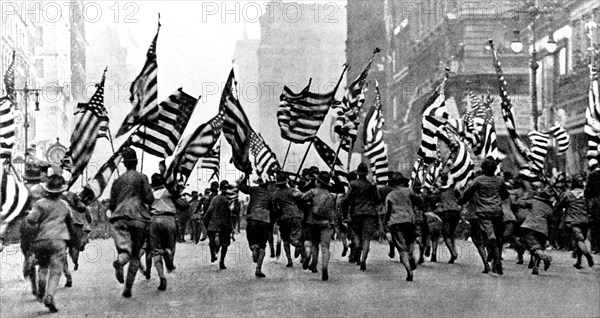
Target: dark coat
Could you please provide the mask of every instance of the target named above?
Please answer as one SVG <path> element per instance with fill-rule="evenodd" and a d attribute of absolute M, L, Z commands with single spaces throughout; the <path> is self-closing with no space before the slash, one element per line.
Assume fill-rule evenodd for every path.
<path fill-rule="evenodd" d="M 208 231 L 227 232 L 233 232 L 232 224 L 232 220 L 231 213 L 229 206 L 229 201 L 226 195 L 221 194 L 212 198 L 210 205 L 206 213 L 205 218 L 206 226 Z"/>
<path fill-rule="evenodd" d="M 112 187 L 109 208 L 113 212 L 109 221 L 113 222 L 119 219 L 126 219 L 135 221 L 148 222 L 151 220 L 149 209 L 154 200 L 154 196 L 146 175 L 133 170 L 129 170 L 115 180 Z"/>
<path fill-rule="evenodd" d="M 352 181 L 344 204 L 349 208 L 345 210 L 349 211 L 350 215 L 371 215 L 375 216 L 378 215 L 378 205 L 382 203 L 377 187 L 364 179 L 357 179 L 359 180 Z"/>
<path fill-rule="evenodd" d="M 487 176 L 483 175 L 476 178 L 472 185 L 467 189 L 457 204 L 463 205 L 470 201 L 473 206 L 475 213 L 495 213 L 502 214 L 502 200 L 508 198 L 509 194 L 505 184 L 500 178 L 493 176 Z"/>
<path fill-rule="evenodd" d="M 61 199 L 49 199 L 45 198 L 40 200 L 39 200 L 33 205 L 31 213 L 26 218 L 28 223 L 33 226 L 38 226 L 36 241 L 49 239 L 54 240 L 63 240 L 67 241 L 71 239 L 70 233 L 74 233 L 73 226 L 72 212 L 67 202 Z"/>
<path fill-rule="evenodd" d="M 435 193 L 434 196 L 436 202 L 436 206 L 434 212 L 455 211 L 460 211 L 460 207 L 457 202 L 459 200 L 460 194 L 458 191 L 453 188 L 448 188 L 444 189 L 440 189 L 439 193 Z"/>
<path fill-rule="evenodd" d="M 277 213 L 279 219 L 302 218 L 303 214 L 298 206 L 298 200 L 302 199 L 302 194 L 299 190 L 294 188 L 285 187 L 277 190 L 273 195 L 273 203 Z"/>
<path fill-rule="evenodd" d="M 391 226 L 395 224 L 410 223 L 414 223 L 416 222 L 414 205 L 418 202 L 418 198 L 411 189 L 407 188 L 396 189 L 387 195 L 385 203 L 386 218 L 385 218 L 387 226 Z"/>
<path fill-rule="evenodd" d="M 531 209 L 527 215 L 524 221 L 520 228 L 530 229 L 548 236 L 548 224 L 550 219 L 552 215 L 552 208 L 551 203 L 540 199 L 536 197 L 530 200 L 531 204 Z"/>
<path fill-rule="evenodd" d="M 271 193 L 266 188 L 258 187 L 251 187 L 244 184 L 240 184 L 238 188 L 241 192 L 246 194 L 250 196 L 250 199 L 247 210 L 247 219 L 261 221 L 266 223 L 270 223 L 271 221 L 270 217 L 272 213 L 273 208 L 272 203 Z"/>
<path fill-rule="evenodd" d="M 563 223 L 565 223 L 560 226 L 568 226 L 578 224 L 587 224 L 589 221 L 587 210 L 586 201 L 584 197 L 584 191 L 581 189 L 574 189 L 564 193 L 561 199 L 557 205 L 555 209 L 555 213 L 558 214 L 564 209 L 564 218 L 562 218 Z"/>

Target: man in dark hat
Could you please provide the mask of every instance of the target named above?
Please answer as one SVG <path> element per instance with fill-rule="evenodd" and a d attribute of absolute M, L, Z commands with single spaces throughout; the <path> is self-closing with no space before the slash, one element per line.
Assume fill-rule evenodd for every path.
<path fill-rule="evenodd" d="M 385 221 L 391 234 L 392 242 L 398 250 L 400 255 L 400 259 L 406 270 L 407 274 L 406 281 L 413 281 L 413 270 L 417 269 L 416 263 L 412 255 L 412 246 L 416 236 L 415 229 L 415 206 L 419 204 L 419 199 L 415 193 L 408 188 L 409 179 L 405 177 L 399 172 L 393 174 L 388 183 L 395 189 L 387 196 L 385 203 Z"/>
<path fill-rule="evenodd" d="M 492 271 L 502 276 L 503 271 L 498 240 L 502 240 L 504 229 L 502 207 L 502 201 L 508 198 L 509 194 L 505 184 L 499 177 L 495 176 L 495 171 L 497 166 L 495 160 L 491 157 L 487 157 L 480 166 L 484 174 L 479 176 L 464 193 L 458 204 L 463 205 L 470 201 L 473 209 L 478 218 L 481 233 L 491 253 L 493 261 Z M 483 273 L 488 273 L 486 268 Z"/>
<path fill-rule="evenodd" d="M 288 179 L 286 175 L 282 174 L 278 174 L 276 181 L 277 189 L 273 195 L 274 207 L 277 213 L 280 232 L 284 245 L 284 250 L 286 255 L 287 261 L 286 267 L 293 267 L 291 252 L 291 245 L 298 251 L 304 256 L 304 251 L 302 241 L 302 222 L 303 214 L 298 206 L 298 202 L 302 197 L 302 192 L 295 188 L 288 187 Z"/>
<path fill-rule="evenodd" d="M 316 187 L 303 194 L 302 199 L 312 201 L 312 207 L 307 220 L 310 230 L 310 239 L 311 243 L 310 250 L 305 251 L 306 255 L 304 261 L 306 265 L 312 257 L 311 265 L 309 266 L 313 273 L 319 272 L 316 269 L 318 258 L 319 250 L 322 250 L 322 280 L 327 281 L 329 277 L 328 272 L 328 265 L 330 257 L 330 246 L 335 218 L 335 197 L 328 189 L 331 179 L 331 174 L 326 171 L 322 171 L 317 175 L 316 182 Z"/>
<path fill-rule="evenodd" d="M 40 267 L 38 271 L 38 300 L 43 303 L 52 312 L 58 311 L 54 302 L 54 295 L 57 289 L 64 266 L 63 261 L 66 257 L 67 243 L 69 240 L 73 244 L 77 245 L 76 238 L 73 234 L 73 221 L 70 207 L 65 201 L 60 199 L 62 194 L 67 188 L 63 177 L 58 175 L 52 175 L 42 187 L 45 194 L 44 198 L 39 200 L 34 203 L 30 214 L 26 217 L 26 221 L 32 226 L 38 229 L 32 248 Z"/>
<path fill-rule="evenodd" d="M 111 213 L 110 221 L 114 226 L 113 237 L 118 256 L 113 264 L 117 281 L 122 284 L 126 284 L 122 296 L 128 298 L 132 296 L 131 292 L 135 277 L 140 265 L 140 252 L 146 239 L 148 224 L 150 222 L 149 207 L 155 200 L 147 176 L 135 170 L 138 162 L 136 152 L 132 148 L 127 148 L 122 152 L 123 162 L 127 171 L 114 181 L 111 191 L 110 200 L 108 209 Z M 125 282 L 123 267 L 129 263 L 127 278 Z"/>
<path fill-rule="evenodd" d="M 360 247 L 354 252 L 360 255 L 359 265 L 361 270 L 366 271 L 366 262 L 370 247 L 370 242 L 378 230 L 382 228 L 381 220 L 378 213 L 380 205 L 382 201 L 376 186 L 371 183 L 367 180 L 368 168 L 366 164 L 360 163 L 357 169 L 358 180 L 352 181 L 345 201 L 346 209 L 352 217 L 352 226 L 355 234 L 354 245 Z"/>
<path fill-rule="evenodd" d="M 32 245 L 36 238 L 37 232 L 37 228 L 30 225 L 28 222 L 22 221 L 20 224 L 20 247 L 24 256 L 23 271 L 24 278 L 30 280 L 33 295 L 37 295 L 37 286 L 36 279 L 37 273 L 35 267 L 35 257 L 33 252 Z M 23 177 L 25 185 L 28 190 L 28 195 L 27 202 L 24 208 L 25 215 L 31 211 L 33 204 L 44 197 L 44 192 L 41 184 L 42 180 L 41 172 L 36 164 L 26 164 L 25 171 Z"/>
<path fill-rule="evenodd" d="M 149 229 L 150 242 L 152 259 L 158 275 L 160 279 L 158 290 L 164 291 L 167 287 L 167 281 L 164 272 L 163 261 L 168 273 L 175 269 L 174 260 L 174 254 L 176 242 L 175 236 L 176 232 L 175 216 L 178 210 L 189 209 L 189 204 L 185 199 L 173 195 L 164 187 L 164 180 L 161 174 L 156 173 L 151 176 L 151 185 L 153 189 L 153 195 L 155 199 L 152 204 L 150 211 L 152 218 Z"/>
<path fill-rule="evenodd" d="M 250 200 L 247 210 L 247 222 L 246 231 L 249 247 L 252 252 L 253 260 L 256 264 L 255 277 L 262 278 L 266 276 L 262 271 L 262 266 L 265 256 L 266 245 L 269 238 L 269 232 L 272 238 L 271 223 L 272 206 L 271 193 L 267 188 L 268 184 L 260 178 L 255 181 L 258 186 L 248 186 L 248 180 L 249 174 L 245 174 L 244 178 L 238 182 L 238 190 L 250 196 Z"/>
<path fill-rule="evenodd" d="M 222 269 L 226 269 L 225 260 L 229 244 L 230 245 L 232 229 L 231 214 L 229 206 L 228 191 L 232 188 L 227 180 L 222 180 L 219 186 L 220 194 L 212 198 L 209 206 L 206 212 L 205 219 L 207 226 L 209 241 L 209 246 L 211 254 L 211 262 L 215 262 L 217 259 L 217 252 L 221 251 L 219 267 Z"/>

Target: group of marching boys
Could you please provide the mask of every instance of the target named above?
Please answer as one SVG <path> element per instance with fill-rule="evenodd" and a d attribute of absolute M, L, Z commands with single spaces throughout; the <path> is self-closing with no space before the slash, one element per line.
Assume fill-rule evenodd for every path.
<path fill-rule="evenodd" d="M 576 246 L 574 267 L 581 269 L 585 258 L 589 267 L 593 266 L 588 237 L 590 222 L 597 222 L 600 203 L 598 191 L 591 188 L 600 186 L 600 172 L 591 173 L 585 190 L 583 180 L 575 178 L 561 195 L 542 183 L 500 178 L 496 174 L 496 162 L 491 158 L 484 159 L 480 170 L 463 191 L 456 190 L 447 175 L 440 176 L 441 186 L 429 189 L 397 172 L 389 172 L 388 186 L 378 187 L 368 180 L 369 169 L 363 162 L 348 177 L 349 185 L 346 189 L 337 177 L 313 167 L 303 170 L 299 176 L 276 171 L 272 182 L 260 179 L 250 182 L 248 172 L 232 186 L 228 181 L 215 182 L 200 196 L 194 192 L 190 201 L 167 189 L 161 173 L 153 174 L 150 179 L 136 170 L 138 161 L 134 150 L 123 150 L 123 162 L 127 170 L 115 180 L 110 191 L 108 213 L 113 229 L 112 234 L 118 254 L 112 265 L 118 282 L 124 284 L 123 297 L 130 298 L 136 274 L 140 271 L 149 279 L 153 263 L 160 280 L 159 291 L 167 288 L 166 272 L 176 269 L 174 263 L 176 241 L 182 241 L 186 225 L 190 221 L 192 242 L 198 243 L 208 237 L 212 263 L 219 260 L 219 269 L 226 269 L 225 261 L 240 207 L 235 190 L 247 194 L 249 198 L 246 214 L 246 233 L 253 260 L 256 264 L 255 277 L 265 278 L 262 268 L 268 243 L 277 229 L 282 240 L 288 267 L 293 267 L 292 246 L 295 258 L 300 257 L 303 269 L 318 273 L 318 258 L 321 253 L 321 279 L 326 282 L 329 278 L 330 243 L 335 234 L 341 239 L 344 247 L 342 254 L 366 271 L 371 240 L 386 236 L 390 246 L 390 257 L 395 258 L 396 249 L 407 274 L 406 281 L 412 281 L 417 267 L 431 251 L 431 260 L 435 263 L 438 237 L 442 237 L 450 253 L 449 263 L 454 263 L 458 257 L 453 234 L 462 218 L 470 224 L 470 236 L 481 257 L 485 273 L 492 272 L 502 276 L 502 246 L 508 242 L 517 250 L 518 264 L 522 264 L 525 249 L 531 254 L 530 267 L 537 276 L 541 262 L 546 271 L 553 259 L 544 252 L 552 220 L 559 220 L 561 227 L 570 229 Z M 24 177 L 30 193 L 26 209 L 28 213 L 21 225 L 21 248 L 25 256 L 24 275 L 31 280 L 33 294 L 52 312 L 57 312 L 54 297 L 62 272 L 67 276 L 67 286 L 73 285 L 66 260 L 69 254 L 77 271 L 79 253 L 85 246 L 90 213 L 77 195 L 68 191 L 63 177 L 58 175 L 45 176 L 38 168 L 27 170 Z M 186 222 L 181 223 L 181 211 L 189 211 Z"/>

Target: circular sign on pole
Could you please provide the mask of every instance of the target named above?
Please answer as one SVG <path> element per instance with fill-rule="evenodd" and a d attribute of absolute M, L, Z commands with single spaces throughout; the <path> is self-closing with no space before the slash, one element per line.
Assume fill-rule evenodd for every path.
<path fill-rule="evenodd" d="M 63 159 L 68 149 L 63 145 L 59 143 L 59 138 L 57 138 L 57 142 L 49 147 L 45 154 L 46 159 L 52 164 L 60 166 Z"/>

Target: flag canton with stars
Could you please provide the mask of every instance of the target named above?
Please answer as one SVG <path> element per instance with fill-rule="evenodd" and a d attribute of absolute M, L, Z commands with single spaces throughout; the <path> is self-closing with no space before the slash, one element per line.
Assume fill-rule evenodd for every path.
<path fill-rule="evenodd" d="M 96 116 L 101 117 L 107 117 L 107 112 L 105 107 L 104 106 L 104 79 L 101 84 L 97 84 L 97 89 L 95 93 L 90 100 L 88 104 L 88 109 L 90 109 Z"/>
<path fill-rule="evenodd" d="M 319 154 L 321 154 L 322 157 L 327 164 L 330 165 L 335 162 L 335 165 L 342 165 L 341 161 L 339 159 L 329 146 L 328 146 L 318 138 L 315 138 L 314 145 Z"/>

